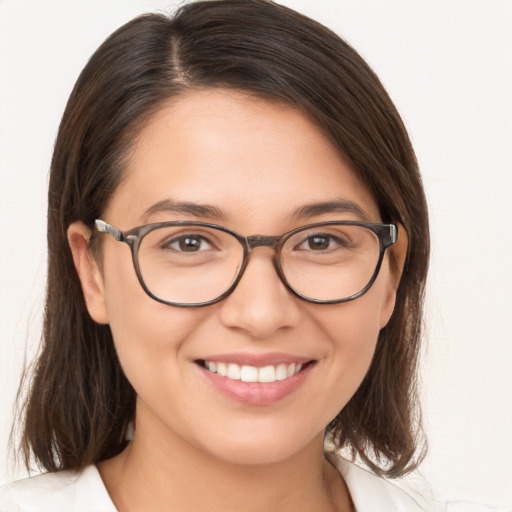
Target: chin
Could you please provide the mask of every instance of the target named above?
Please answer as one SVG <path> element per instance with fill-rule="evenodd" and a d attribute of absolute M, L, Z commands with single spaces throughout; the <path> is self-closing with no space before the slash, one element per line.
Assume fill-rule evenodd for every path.
<path fill-rule="evenodd" d="M 322 452 L 324 433 L 323 429 L 313 436 L 305 432 L 301 433 L 288 429 L 271 429 L 265 432 L 264 428 L 256 428 L 234 433 L 226 429 L 223 435 L 215 443 L 213 435 L 208 437 L 209 445 L 202 447 L 217 458 L 229 463 L 244 466 L 251 466 L 276 464 L 292 458 L 305 450 L 310 450 L 318 445 L 318 451 Z"/>
<path fill-rule="evenodd" d="M 250 446 L 240 446 L 232 444 L 227 449 L 215 454 L 218 458 L 228 463 L 243 466 L 263 466 L 277 464 L 291 458 L 296 454 L 297 448 L 292 449 L 283 445 L 277 446 L 274 444 L 270 445 Z"/>

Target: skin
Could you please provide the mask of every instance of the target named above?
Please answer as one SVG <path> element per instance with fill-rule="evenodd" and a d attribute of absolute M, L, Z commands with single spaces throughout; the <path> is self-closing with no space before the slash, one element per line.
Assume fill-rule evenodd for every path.
<path fill-rule="evenodd" d="M 243 278 L 234 292 L 221 303 L 202 308 L 173 308 L 150 299 L 137 281 L 128 247 L 102 234 L 102 271 L 85 248 L 91 232 L 79 221 L 69 227 L 68 236 L 90 314 L 97 322 L 110 324 L 122 367 L 137 393 L 136 428 L 133 441 L 121 455 L 99 464 L 100 473 L 118 510 L 241 511 L 270 511 L 353 510 L 343 479 L 323 457 L 323 429 L 355 393 L 369 367 L 379 333 L 393 311 L 399 272 L 391 270 L 387 255 L 375 284 L 365 295 L 351 302 L 334 305 L 315 305 L 296 298 L 281 283 L 272 265 L 272 249 L 255 248 Z M 279 235 L 304 224 L 330 220 L 362 220 L 353 213 L 330 212 L 298 219 L 291 214 L 298 208 L 310 203 L 344 199 L 356 203 L 370 221 L 381 222 L 375 200 L 320 130 L 298 110 L 233 91 L 210 89 L 187 93 L 160 110 L 144 128 L 134 146 L 123 181 L 112 196 L 101 218 L 124 231 L 146 223 L 170 220 L 197 220 L 219 223 L 243 235 Z M 242 352 L 254 354 L 282 352 L 316 361 L 300 388 L 280 401 L 264 406 L 248 405 L 224 396 L 207 381 L 194 361 L 211 355 Z M 150 206 L 167 199 L 212 205 L 224 211 L 223 219 L 164 211 L 143 215 Z M 404 249 L 397 247 L 397 260 L 402 262 Z"/>

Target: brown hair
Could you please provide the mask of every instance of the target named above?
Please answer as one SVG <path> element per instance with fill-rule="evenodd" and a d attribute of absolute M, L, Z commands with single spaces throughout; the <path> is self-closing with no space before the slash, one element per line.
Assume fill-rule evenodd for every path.
<path fill-rule="evenodd" d="M 414 468 L 418 460 L 417 439 L 421 431 L 416 385 L 416 373 L 421 334 L 423 294 L 428 261 L 429 241 L 426 203 L 414 153 L 402 121 L 382 85 L 364 60 L 343 40 L 323 26 L 289 9 L 266 0 L 211 0 L 184 5 L 171 17 L 154 14 L 139 16 L 116 31 L 98 49 L 83 70 L 68 101 L 56 140 L 50 175 L 48 217 L 48 275 L 42 351 L 37 362 L 25 411 L 25 424 L 21 447 L 27 464 L 32 454 L 38 464 L 49 471 L 81 467 L 112 457 L 124 448 L 126 430 L 134 417 L 135 392 L 121 370 L 109 327 L 97 324 L 89 317 L 65 233 L 70 223 L 80 220 L 92 228 L 94 219 L 100 217 L 121 178 L 132 140 L 162 104 L 188 90 L 201 87 L 228 87 L 290 104 L 305 111 L 329 137 L 373 194 L 384 220 L 399 220 L 408 233 L 409 245 L 406 267 L 398 290 L 395 312 L 380 334 L 372 365 L 357 393 L 327 428 L 334 445 L 348 449 L 378 473 L 396 477 Z"/>

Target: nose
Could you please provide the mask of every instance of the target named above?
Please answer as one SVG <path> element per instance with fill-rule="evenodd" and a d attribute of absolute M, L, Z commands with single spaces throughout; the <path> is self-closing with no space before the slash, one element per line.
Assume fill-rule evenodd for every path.
<path fill-rule="evenodd" d="M 253 250 L 243 276 L 235 289 L 220 305 L 220 320 L 227 327 L 240 330 L 255 339 L 264 339 L 283 329 L 296 327 L 299 322 L 301 314 L 301 307 L 297 298 L 287 289 L 278 276 L 274 267 L 272 258 L 274 253 L 271 249 L 262 247 Z"/>

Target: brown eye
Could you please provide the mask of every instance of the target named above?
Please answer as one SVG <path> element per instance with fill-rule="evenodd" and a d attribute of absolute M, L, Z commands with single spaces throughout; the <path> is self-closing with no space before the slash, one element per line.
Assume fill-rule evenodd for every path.
<path fill-rule="evenodd" d="M 211 249 L 212 247 L 210 243 L 206 238 L 202 236 L 189 234 L 185 234 L 174 238 L 170 240 L 166 243 L 162 245 L 162 248 L 170 249 L 181 252 L 199 252 L 205 250 Z"/>
<path fill-rule="evenodd" d="M 329 237 L 321 236 L 313 236 L 308 238 L 307 242 L 308 246 L 309 249 L 316 250 L 324 250 L 328 248 L 329 248 L 330 243 L 330 239 Z"/>
<path fill-rule="evenodd" d="M 316 234 L 311 234 L 296 247 L 300 250 L 313 251 L 323 251 L 335 249 L 342 249 L 348 247 L 349 243 L 345 240 L 339 237 L 329 234 L 325 234 L 320 233 Z"/>

